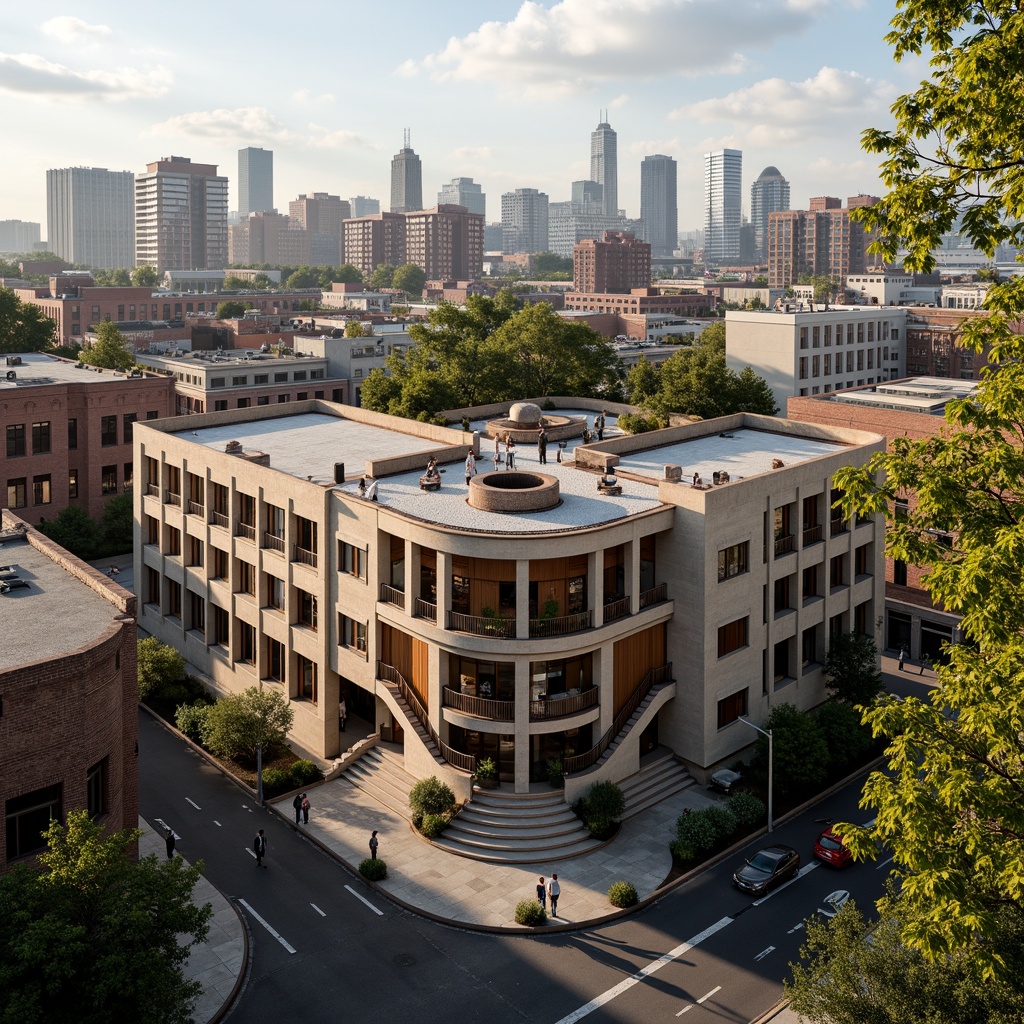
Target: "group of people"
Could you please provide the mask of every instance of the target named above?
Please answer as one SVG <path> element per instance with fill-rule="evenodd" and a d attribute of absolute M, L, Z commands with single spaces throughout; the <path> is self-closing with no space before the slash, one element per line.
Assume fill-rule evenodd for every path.
<path fill-rule="evenodd" d="M 255 855 L 257 867 L 267 867 L 263 862 L 267 854 L 267 841 L 264 830 L 260 828 L 253 842 L 253 851 Z M 372 860 L 378 858 L 379 846 L 378 831 L 373 829 L 369 841 L 369 847 Z M 168 827 L 167 832 L 167 839 L 168 859 L 172 856 L 174 845 L 174 832 Z M 304 793 L 300 798 L 297 794 L 295 801 L 301 801 L 305 804 L 302 808 L 308 819 L 308 802 Z M 299 807 L 296 807 L 296 824 L 298 824 Z M 553 900 L 557 900 L 557 891 Z"/>
<path fill-rule="evenodd" d="M 303 824 L 308 824 L 309 817 L 310 803 L 306 793 L 296 794 L 292 802 L 293 807 L 295 811 L 295 823 L 297 826 L 300 822 L 300 813 L 301 815 Z"/>
<path fill-rule="evenodd" d="M 557 917 L 557 905 L 560 893 L 560 887 L 557 874 L 553 874 L 546 884 L 544 876 L 540 876 L 536 887 L 537 899 L 543 909 L 546 907 L 546 901 L 550 900 L 550 912 L 552 917 Z"/>

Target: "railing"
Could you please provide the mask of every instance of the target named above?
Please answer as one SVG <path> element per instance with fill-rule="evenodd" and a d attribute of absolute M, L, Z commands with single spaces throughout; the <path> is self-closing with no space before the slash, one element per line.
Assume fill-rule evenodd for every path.
<path fill-rule="evenodd" d="M 580 693 L 551 695 L 546 700 L 530 700 L 529 715 L 531 721 L 555 719 L 569 716 L 598 705 L 600 692 L 597 686 Z"/>
<path fill-rule="evenodd" d="M 843 533 L 848 532 L 849 524 L 848 520 L 840 518 L 833 518 L 830 522 L 830 536 L 834 537 Z"/>
<path fill-rule="evenodd" d="M 631 613 L 631 597 L 627 597 L 619 598 L 609 602 L 604 605 L 603 616 L 603 620 L 605 624 L 612 622 L 630 615 Z"/>
<path fill-rule="evenodd" d="M 574 613 L 566 616 L 543 618 L 530 618 L 529 623 L 529 637 L 549 637 L 570 634 L 593 627 L 593 611 L 588 611 Z"/>
<path fill-rule="evenodd" d="M 405 596 L 404 591 L 392 586 L 385 584 L 381 584 L 381 601 L 404 610 L 405 606 Z"/>
<path fill-rule="evenodd" d="M 804 529 L 802 536 L 802 544 L 805 546 L 822 540 L 822 524 L 817 524 Z"/>
<path fill-rule="evenodd" d="M 377 677 L 397 687 L 421 725 L 438 748 L 443 758 L 457 769 L 472 773 L 476 770 L 476 755 L 466 754 L 455 750 L 442 741 L 429 720 L 427 711 L 420 698 L 394 666 L 378 661 L 377 666 Z"/>
<path fill-rule="evenodd" d="M 516 637 L 516 622 L 514 617 L 490 616 L 474 616 L 450 610 L 448 628 L 455 631 L 506 639 Z"/>
<path fill-rule="evenodd" d="M 794 535 L 784 536 L 776 537 L 774 544 L 774 552 L 776 557 L 793 551 L 794 547 Z"/>
<path fill-rule="evenodd" d="M 229 520 L 228 515 L 222 512 L 211 509 L 209 521 L 210 525 L 217 526 L 223 528 L 227 528 L 229 524 Z"/>
<path fill-rule="evenodd" d="M 414 616 L 418 618 L 426 619 L 436 624 L 437 618 L 437 604 L 416 598 L 414 605 Z"/>
<path fill-rule="evenodd" d="M 155 497 L 159 497 L 160 493 L 160 489 L 159 484 L 155 483 L 147 483 L 147 494 Z"/>
<path fill-rule="evenodd" d="M 313 568 L 317 568 L 317 556 L 316 552 L 305 549 L 295 545 L 293 548 L 293 561 L 307 565 Z"/>
<path fill-rule="evenodd" d="M 613 724 L 594 747 L 582 754 L 565 758 L 563 764 L 564 774 L 572 774 L 586 769 L 595 764 L 622 730 L 652 688 L 671 679 L 672 675 L 672 662 L 649 671 L 614 719 Z"/>
<path fill-rule="evenodd" d="M 165 497 L 164 499 L 165 503 L 172 505 L 180 506 L 181 502 L 180 494 L 168 490 L 165 493 Z"/>
<path fill-rule="evenodd" d="M 497 700 L 472 696 L 445 686 L 444 691 L 444 705 L 464 713 L 495 721 L 514 721 L 515 702 L 511 700 Z"/>
<path fill-rule="evenodd" d="M 265 531 L 263 535 L 263 544 L 264 548 L 273 550 L 283 554 L 285 550 L 285 543 L 284 538 Z"/>
<path fill-rule="evenodd" d="M 256 530 L 254 525 L 248 524 L 240 521 L 236 523 L 235 535 L 251 541 L 255 541 Z"/>
<path fill-rule="evenodd" d="M 189 500 L 187 507 L 187 514 L 199 516 L 201 517 L 205 515 L 205 506 L 201 503 L 191 500 Z"/>
<path fill-rule="evenodd" d="M 667 583 L 662 583 L 646 591 L 640 593 L 639 606 L 641 610 L 653 605 L 667 600 Z"/>

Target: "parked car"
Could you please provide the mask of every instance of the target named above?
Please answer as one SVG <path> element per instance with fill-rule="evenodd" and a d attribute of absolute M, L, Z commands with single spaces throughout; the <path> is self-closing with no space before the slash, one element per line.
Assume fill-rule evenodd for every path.
<path fill-rule="evenodd" d="M 0 593 L 6 594 L 13 590 L 26 588 L 30 588 L 30 581 L 19 578 L 9 578 L 0 581 Z"/>
<path fill-rule="evenodd" d="M 712 774 L 707 788 L 713 790 L 717 790 L 728 795 L 736 784 L 742 780 L 741 773 L 726 769 L 720 769 Z"/>
<path fill-rule="evenodd" d="M 763 895 L 782 882 L 792 878 L 798 871 L 800 864 L 800 854 L 793 848 L 781 844 L 763 848 L 733 873 L 732 880 L 734 885 L 743 891 L 758 896 Z"/>
<path fill-rule="evenodd" d="M 814 851 L 814 857 L 836 868 L 843 868 L 852 862 L 852 854 L 831 824 L 824 829 L 815 842 Z"/>

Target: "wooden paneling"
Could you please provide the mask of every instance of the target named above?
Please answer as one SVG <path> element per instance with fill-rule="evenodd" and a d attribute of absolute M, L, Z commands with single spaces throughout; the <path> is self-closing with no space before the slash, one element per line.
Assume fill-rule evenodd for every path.
<path fill-rule="evenodd" d="M 425 707 L 429 709 L 428 692 L 429 664 L 429 647 L 427 643 L 419 638 L 412 637 L 412 673 L 407 679 L 419 697 Z"/>
<path fill-rule="evenodd" d="M 538 560 L 530 560 L 530 581 L 541 583 L 549 581 L 560 581 L 586 574 L 588 569 L 588 557 L 583 555 L 573 557 Z"/>
<path fill-rule="evenodd" d="M 516 563 L 511 560 L 506 560 L 475 558 L 454 558 L 452 571 L 454 575 L 466 577 L 475 581 L 486 580 L 497 582 L 514 582 L 516 578 Z"/>
<path fill-rule="evenodd" d="M 666 663 L 666 637 L 665 624 L 663 623 L 617 641 L 614 646 L 614 661 L 613 686 L 614 713 L 618 713 L 649 671 Z"/>
<path fill-rule="evenodd" d="M 382 630 L 382 661 L 398 670 L 428 709 L 429 648 L 427 643 L 385 623 Z"/>

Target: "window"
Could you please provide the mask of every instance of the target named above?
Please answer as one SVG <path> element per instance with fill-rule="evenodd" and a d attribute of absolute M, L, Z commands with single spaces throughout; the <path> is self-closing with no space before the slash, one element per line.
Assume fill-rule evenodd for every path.
<path fill-rule="evenodd" d="M 78 446 L 78 427 L 77 418 L 70 418 L 68 421 L 68 450 L 77 450 Z"/>
<path fill-rule="evenodd" d="M 167 526 L 167 540 L 166 549 L 164 553 L 168 555 L 177 556 L 181 554 L 181 531 L 175 527 Z"/>
<path fill-rule="evenodd" d="M 159 414 L 158 410 L 152 410 L 146 412 L 146 420 L 154 420 L 158 418 Z"/>
<path fill-rule="evenodd" d="M 313 595 L 301 590 L 298 591 L 299 605 L 299 622 L 316 632 L 318 628 L 318 607 L 317 598 Z"/>
<path fill-rule="evenodd" d="M 243 375 L 238 376 L 232 376 L 232 386 L 245 386 L 248 380 L 247 376 Z"/>
<path fill-rule="evenodd" d="M 819 595 L 818 581 L 819 571 L 819 566 L 813 566 L 804 569 L 802 573 L 802 583 L 803 597 L 804 601 Z"/>
<path fill-rule="evenodd" d="M 859 577 L 871 575 L 871 544 L 865 544 L 855 549 L 854 556 L 854 571 L 855 577 Z"/>
<path fill-rule="evenodd" d="M 43 505 L 50 504 L 51 500 L 51 477 L 48 473 L 44 475 L 38 475 L 33 477 L 33 505 Z"/>
<path fill-rule="evenodd" d="M 111 415 L 101 417 L 101 444 L 104 446 L 116 446 L 118 442 L 117 415 Z"/>
<path fill-rule="evenodd" d="M 718 628 L 718 657 L 720 658 L 748 645 L 748 617 L 743 617 Z"/>
<path fill-rule="evenodd" d="M 845 585 L 845 555 L 834 556 L 830 561 L 830 587 L 835 588 L 840 587 Z"/>
<path fill-rule="evenodd" d="M 718 711 L 718 728 L 722 728 L 730 724 L 748 713 L 748 688 L 743 689 L 719 701 L 717 705 Z"/>
<path fill-rule="evenodd" d="M 212 578 L 216 580 L 226 580 L 228 576 L 228 552 L 215 547 L 212 548 L 213 556 L 213 573 Z"/>
<path fill-rule="evenodd" d="M 256 655 L 256 634 L 255 627 L 250 624 L 244 622 L 240 622 L 239 627 L 239 661 L 246 664 L 255 665 Z"/>
<path fill-rule="evenodd" d="M 366 550 L 339 540 L 339 554 L 338 559 L 340 571 L 366 581 Z"/>
<path fill-rule="evenodd" d="M 802 665 L 805 669 L 810 665 L 817 662 L 817 625 L 804 630 L 802 634 Z"/>
<path fill-rule="evenodd" d="M 285 678 L 285 646 L 272 638 L 268 638 L 267 656 L 267 678 L 279 682 L 283 682 Z"/>
<path fill-rule="evenodd" d="M 32 423 L 32 448 L 33 454 L 46 454 L 51 452 L 51 430 L 49 421 Z"/>
<path fill-rule="evenodd" d="M 308 396 L 308 392 L 298 392 L 296 396 L 296 401 L 303 401 L 307 400 Z"/>
<path fill-rule="evenodd" d="M 23 456 L 26 454 L 25 433 L 25 428 L 24 424 L 13 424 L 6 427 L 6 449 L 8 458 Z"/>
<path fill-rule="evenodd" d="M 278 404 L 282 404 L 286 403 L 290 401 L 290 396 L 286 394 L 279 394 L 277 397 Z"/>
<path fill-rule="evenodd" d="M 365 655 L 367 651 L 367 624 L 339 614 L 339 633 L 341 645 L 359 652 Z"/>
<path fill-rule="evenodd" d="M 227 647 L 230 635 L 230 617 L 228 612 L 224 609 L 214 605 L 214 634 L 213 643 L 217 645 Z"/>
<path fill-rule="evenodd" d="M 775 580 L 774 585 L 774 612 L 777 614 L 782 611 L 788 610 L 793 607 L 793 582 L 796 576 L 787 576 Z"/>
<path fill-rule="evenodd" d="M 245 561 L 239 560 L 237 564 L 239 570 L 237 592 L 255 596 L 256 592 L 256 571 L 255 566 Z"/>
<path fill-rule="evenodd" d="M 307 379 L 307 375 L 306 371 L 295 371 L 293 375 L 293 381 L 304 381 Z"/>
<path fill-rule="evenodd" d="M 275 383 L 288 382 L 288 376 L 287 372 L 275 372 L 274 377 Z"/>
<path fill-rule="evenodd" d="M 215 400 L 214 405 L 214 411 L 227 411 L 227 400 Z"/>
<path fill-rule="evenodd" d="M 243 398 L 239 398 L 237 401 L 237 408 L 246 408 L 250 407 L 251 403 L 251 399 L 247 397 Z"/>
<path fill-rule="evenodd" d="M 78 469 L 70 469 L 68 477 L 68 498 L 78 498 Z"/>
<path fill-rule="evenodd" d="M 62 820 L 62 788 L 60 783 L 7 800 L 5 809 L 6 827 L 6 853 L 8 863 L 46 848 L 43 832 L 48 828 L 51 820 Z"/>
<path fill-rule="evenodd" d="M 299 681 L 299 691 L 298 696 L 316 704 L 318 699 L 318 668 L 317 664 L 301 655 L 297 655 Z"/>
<path fill-rule="evenodd" d="M 267 606 L 280 611 L 284 611 L 285 596 L 284 581 L 268 574 L 267 577 Z"/>
<path fill-rule="evenodd" d="M 102 466 L 101 475 L 101 492 L 103 495 L 116 494 L 118 490 L 117 479 L 117 465 Z"/>
<path fill-rule="evenodd" d="M 257 385 L 264 385 L 268 383 L 269 379 L 269 375 L 265 373 L 263 374 L 256 374 L 254 377 L 254 383 Z"/>
<path fill-rule="evenodd" d="M 799 362 L 799 379 L 807 379 L 808 374 L 807 363 L 807 357 L 800 357 Z"/>
<path fill-rule="evenodd" d="M 269 396 L 257 396 L 257 406 L 264 406 L 269 405 Z"/>
<path fill-rule="evenodd" d="M 26 507 L 27 503 L 27 478 L 16 478 L 7 480 L 7 508 L 14 509 Z"/>
<path fill-rule="evenodd" d="M 899 560 L 893 560 L 893 583 L 902 586 L 907 586 L 907 562 Z"/>
<path fill-rule="evenodd" d="M 123 444 L 131 444 L 133 441 L 133 424 L 137 421 L 138 417 L 136 413 L 127 413 L 123 415 Z"/>
<path fill-rule="evenodd" d="M 87 812 L 90 818 L 96 820 L 108 811 L 108 758 L 104 758 L 89 768 L 86 774 L 86 786 Z"/>
<path fill-rule="evenodd" d="M 225 385 L 225 377 L 218 377 L 216 378 L 212 378 L 209 385 L 211 389 L 214 388 L 223 388 Z"/>
<path fill-rule="evenodd" d="M 749 542 L 743 542 L 718 551 L 718 578 L 719 582 L 747 572 L 749 567 L 748 560 Z"/>
<path fill-rule="evenodd" d="M 187 564 L 191 566 L 203 566 L 204 562 L 204 544 L 202 540 L 196 537 L 188 535 L 188 559 Z"/>
<path fill-rule="evenodd" d="M 205 611 L 206 603 L 204 598 L 198 594 L 190 591 L 189 596 L 190 629 L 205 634 Z"/>

